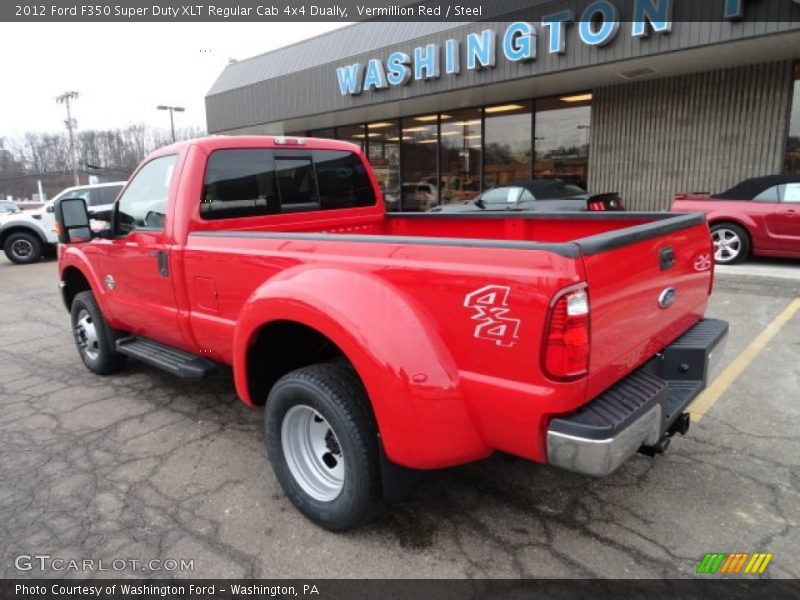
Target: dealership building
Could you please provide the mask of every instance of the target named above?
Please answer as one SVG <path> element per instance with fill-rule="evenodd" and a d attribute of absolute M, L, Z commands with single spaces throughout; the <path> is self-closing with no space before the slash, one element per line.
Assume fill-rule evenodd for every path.
<path fill-rule="evenodd" d="M 575 11 L 574 4 L 545 3 L 546 7 L 490 22 L 362 22 L 227 66 L 205 98 L 209 134 L 282 134 L 343 139 L 362 146 L 373 166 L 392 210 L 421 210 L 436 204 L 467 200 L 485 188 L 531 178 L 558 178 L 583 186 L 593 193 L 619 191 L 630 209 L 665 210 L 676 192 L 720 191 L 747 177 L 800 171 L 800 3 L 790 0 L 714 0 L 693 3 L 704 11 L 702 20 L 677 19 L 680 0 L 630 0 L 624 4 L 634 16 L 626 21 L 613 1 L 600 0 Z"/>

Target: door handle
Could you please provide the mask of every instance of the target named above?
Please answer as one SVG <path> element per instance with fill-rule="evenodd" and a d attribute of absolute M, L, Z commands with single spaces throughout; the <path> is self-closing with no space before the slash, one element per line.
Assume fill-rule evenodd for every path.
<path fill-rule="evenodd" d="M 169 272 L 168 255 L 166 250 L 162 250 L 158 251 L 148 251 L 148 256 L 152 257 L 157 258 L 157 262 L 159 273 L 162 277 L 169 277 Z"/>
<path fill-rule="evenodd" d="M 675 265 L 675 255 L 674 250 L 672 246 L 667 247 L 662 249 L 659 254 L 659 260 L 662 272 L 671 268 Z"/>

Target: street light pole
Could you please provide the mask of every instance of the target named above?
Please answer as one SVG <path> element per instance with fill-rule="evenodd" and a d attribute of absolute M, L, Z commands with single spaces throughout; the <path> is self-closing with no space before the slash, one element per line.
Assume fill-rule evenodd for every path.
<path fill-rule="evenodd" d="M 156 110 L 168 110 L 170 115 L 171 137 L 174 143 L 176 141 L 173 112 L 184 112 L 185 108 L 184 107 L 164 105 L 158 105 Z"/>
<path fill-rule="evenodd" d="M 68 91 L 56 98 L 56 101 L 66 105 L 67 117 L 65 123 L 68 130 L 70 151 L 70 157 L 73 174 L 74 182 L 76 186 L 80 184 L 78 175 L 76 150 L 74 138 L 74 130 L 77 126 L 77 122 L 71 116 L 71 110 L 70 101 L 79 98 L 78 92 L 72 91 Z"/>

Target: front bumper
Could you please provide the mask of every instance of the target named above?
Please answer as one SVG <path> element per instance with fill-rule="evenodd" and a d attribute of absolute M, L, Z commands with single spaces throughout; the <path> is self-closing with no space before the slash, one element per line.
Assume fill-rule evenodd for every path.
<path fill-rule="evenodd" d="M 548 462 L 555 466 L 587 475 L 602 476 L 610 474 L 641 447 L 653 448 L 673 433 L 671 429 L 689 404 L 704 390 L 723 354 L 728 332 L 728 322 L 705 318 L 646 364 L 616 384 L 572 415 L 552 419 L 548 427 L 547 438 Z"/>

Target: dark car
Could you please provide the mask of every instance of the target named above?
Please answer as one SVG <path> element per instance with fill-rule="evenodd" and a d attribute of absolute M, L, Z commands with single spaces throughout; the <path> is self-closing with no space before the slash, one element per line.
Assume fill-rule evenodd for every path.
<path fill-rule="evenodd" d="M 617 211 L 624 210 L 622 199 L 615 193 L 591 195 L 578 186 L 559 179 L 540 179 L 512 183 L 485 191 L 470 201 L 464 203 L 444 205 L 433 208 L 430 212 L 449 212 L 512 211 L 536 212 L 569 211 Z"/>
<path fill-rule="evenodd" d="M 21 210 L 14 201 L 0 200 L 0 214 L 15 214 L 21 212 Z"/>
<path fill-rule="evenodd" d="M 778 175 L 747 179 L 726 191 L 712 195 L 705 193 L 677 194 L 672 208 L 673 212 L 703 212 L 709 224 L 714 244 L 715 259 L 718 264 L 733 264 L 745 260 L 749 255 L 800 258 L 800 175 Z"/>

